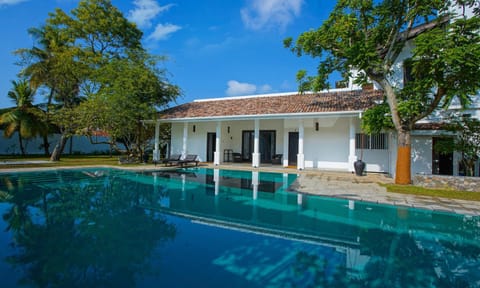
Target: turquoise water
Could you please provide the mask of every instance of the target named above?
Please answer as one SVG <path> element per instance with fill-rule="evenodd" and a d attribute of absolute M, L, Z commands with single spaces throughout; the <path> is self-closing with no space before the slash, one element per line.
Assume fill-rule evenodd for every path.
<path fill-rule="evenodd" d="M 0 271 L 1 287 L 299 287 L 480 287 L 480 218 L 476 217 L 321 197 L 290 192 L 287 187 L 297 178 L 294 174 L 265 173 L 194 168 L 163 172 L 137 173 L 111 169 L 81 170 L 65 170 L 25 173 L 0 173 Z"/>

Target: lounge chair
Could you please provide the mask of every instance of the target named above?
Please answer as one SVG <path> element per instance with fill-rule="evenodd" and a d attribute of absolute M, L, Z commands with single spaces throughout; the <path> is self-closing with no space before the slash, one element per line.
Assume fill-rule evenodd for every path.
<path fill-rule="evenodd" d="M 180 162 L 181 154 L 172 154 L 170 157 L 162 160 L 161 163 L 165 164 L 166 166 L 175 165 L 173 164 L 178 164 Z"/>
<path fill-rule="evenodd" d="M 235 153 L 231 154 L 233 155 L 233 162 L 241 162 L 243 161 L 242 156 L 242 154 L 240 153 Z"/>
<path fill-rule="evenodd" d="M 195 166 L 198 166 L 199 161 L 197 159 L 197 155 L 193 154 L 189 154 L 182 160 L 178 161 L 178 162 L 182 167 L 190 163 L 195 163 Z"/>
<path fill-rule="evenodd" d="M 272 158 L 272 164 L 282 164 L 282 160 L 283 154 L 275 154 Z"/>

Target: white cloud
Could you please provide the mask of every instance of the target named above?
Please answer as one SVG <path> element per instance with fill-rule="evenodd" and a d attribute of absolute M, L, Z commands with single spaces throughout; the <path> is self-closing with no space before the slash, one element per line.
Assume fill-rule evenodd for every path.
<path fill-rule="evenodd" d="M 169 4 L 164 6 L 160 6 L 156 1 L 152 0 L 135 0 L 134 3 L 135 8 L 129 11 L 127 18 L 131 21 L 137 24 L 138 28 L 148 28 L 152 26 L 152 21 L 158 14 L 171 8 L 175 4 Z"/>
<path fill-rule="evenodd" d="M 249 83 L 242 83 L 235 80 L 231 80 L 227 82 L 228 87 L 225 93 L 229 96 L 236 96 L 253 94 L 260 93 L 265 93 L 270 92 L 272 89 L 271 85 L 265 84 L 259 87 L 257 87 L 257 85 Z"/>
<path fill-rule="evenodd" d="M 255 30 L 259 30 L 265 28 L 277 27 L 283 29 L 296 17 L 300 15 L 304 0 L 250 0 L 248 6 L 241 9 L 240 13 L 245 26 L 250 29 Z"/>
<path fill-rule="evenodd" d="M 259 92 L 262 93 L 267 93 L 271 91 L 272 89 L 272 87 L 270 85 L 266 84 L 262 85 L 259 89 Z"/>
<path fill-rule="evenodd" d="M 242 95 L 253 94 L 257 89 L 256 85 L 248 83 L 241 83 L 235 80 L 231 80 L 227 82 L 228 87 L 225 93 L 229 96 L 235 96 Z"/>
<path fill-rule="evenodd" d="M 23 2 L 24 2 L 29 0 L 0 0 L 0 7 L 9 5 L 13 5 Z"/>
<path fill-rule="evenodd" d="M 148 39 L 157 41 L 166 39 L 171 34 L 181 29 L 181 27 L 173 24 L 167 23 L 165 24 L 158 24 L 155 29 L 153 33 L 148 36 Z"/>

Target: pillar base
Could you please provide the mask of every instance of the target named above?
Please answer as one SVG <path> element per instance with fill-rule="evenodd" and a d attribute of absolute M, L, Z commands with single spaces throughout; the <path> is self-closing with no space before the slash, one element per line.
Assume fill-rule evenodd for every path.
<path fill-rule="evenodd" d="M 260 155 L 262 154 L 258 153 L 252 153 L 252 167 L 257 168 L 260 166 Z"/>
<path fill-rule="evenodd" d="M 160 160 L 160 150 L 153 150 L 153 156 L 152 158 L 154 162 L 156 162 Z"/>
<path fill-rule="evenodd" d="M 220 165 L 220 152 L 214 152 L 214 165 Z"/>
<path fill-rule="evenodd" d="M 305 168 L 304 154 L 297 154 L 297 169 L 300 170 L 304 170 Z"/>

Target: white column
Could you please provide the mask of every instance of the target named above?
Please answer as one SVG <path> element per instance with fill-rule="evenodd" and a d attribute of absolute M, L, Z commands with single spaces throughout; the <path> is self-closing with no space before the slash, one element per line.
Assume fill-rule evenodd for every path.
<path fill-rule="evenodd" d="M 221 153 L 220 155 L 221 147 L 221 122 L 217 122 L 216 125 L 216 133 L 214 159 L 214 165 L 220 165 L 221 159 L 220 160 Z"/>
<path fill-rule="evenodd" d="M 289 140 L 289 131 L 285 128 L 284 127 L 283 144 L 283 167 L 287 167 L 289 163 L 289 157 L 288 153 L 289 149 L 288 150 Z"/>
<path fill-rule="evenodd" d="M 299 193 L 297 195 L 297 204 L 298 206 L 302 206 L 303 202 L 303 194 Z"/>
<path fill-rule="evenodd" d="M 305 168 L 304 151 L 304 125 L 303 120 L 300 120 L 299 123 L 299 138 L 297 160 L 297 168 L 298 170 L 302 170 Z"/>
<path fill-rule="evenodd" d="M 220 180 L 219 175 L 219 169 L 214 169 L 213 178 L 214 183 L 215 187 L 215 195 L 217 196 L 219 193 Z"/>
<path fill-rule="evenodd" d="M 348 207 L 350 210 L 354 210 L 355 208 L 355 201 L 353 200 L 348 200 Z"/>
<path fill-rule="evenodd" d="M 252 154 L 252 166 L 255 168 L 259 167 L 260 163 L 259 143 L 259 134 L 260 126 L 259 119 L 255 119 L 254 122 L 254 150 Z"/>
<path fill-rule="evenodd" d="M 259 172 L 257 171 L 252 171 L 252 184 L 253 194 L 252 196 L 253 200 L 257 200 L 258 196 L 259 177 Z"/>
<path fill-rule="evenodd" d="M 155 162 L 160 160 L 159 140 L 159 138 L 160 123 L 157 121 L 156 120 L 155 126 L 155 133 L 154 146 L 153 157 L 153 161 Z"/>
<path fill-rule="evenodd" d="M 457 152 L 453 152 L 453 158 L 452 156 L 453 166 L 453 176 L 458 176 L 459 174 L 459 162 L 461 159 L 461 153 Z M 432 148 L 433 150 L 433 145 Z"/>
<path fill-rule="evenodd" d="M 186 122 L 184 123 L 183 136 L 183 141 L 182 154 L 182 158 L 184 158 L 187 154 L 187 150 L 188 132 L 188 122 Z"/>
<path fill-rule="evenodd" d="M 356 132 L 354 123 L 352 118 L 350 119 L 349 128 L 349 147 L 348 166 L 348 171 L 353 172 L 354 170 L 354 163 L 357 159 L 355 147 L 355 132 Z"/>

